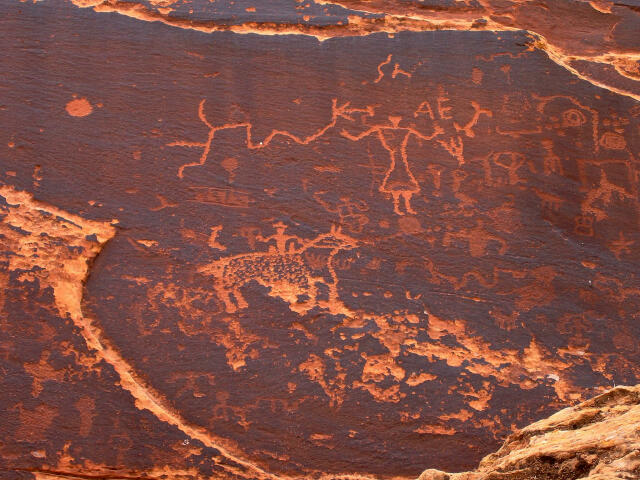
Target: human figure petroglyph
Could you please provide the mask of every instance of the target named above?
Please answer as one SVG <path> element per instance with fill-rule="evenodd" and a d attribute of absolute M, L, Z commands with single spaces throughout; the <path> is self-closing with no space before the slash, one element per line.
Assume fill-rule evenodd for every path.
<path fill-rule="evenodd" d="M 527 159 L 522 153 L 508 151 L 502 152 L 492 152 L 482 160 L 484 164 L 485 181 L 487 185 L 497 186 L 502 185 L 514 185 L 523 184 L 527 182 L 526 178 L 520 176 L 519 170 L 524 167 L 528 167 L 529 172 L 536 172 L 535 168 L 531 161 L 527 161 Z"/>
<path fill-rule="evenodd" d="M 604 220 L 607 215 L 604 208 L 613 202 L 616 198 L 621 201 L 628 200 L 637 204 L 637 196 L 627 191 L 624 187 L 615 184 L 610 181 L 605 170 L 602 170 L 598 186 L 589 190 L 581 206 L 583 214 L 593 215 L 596 221 Z"/>
<path fill-rule="evenodd" d="M 176 147 L 201 148 L 202 152 L 198 161 L 187 163 L 178 168 L 178 177 L 183 178 L 187 168 L 205 165 L 214 143 L 216 132 L 229 129 L 244 129 L 246 133 L 245 145 L 248 150 L 259 150 L 268 147 L 274 140 L 278 139 L 300 145 L 309 145 L 333 130 L 342 127 L 338 133 L 344 138 L 356 142 L 370 136 L 378 140 L 389 156 L 389 163 L 378 191 L 392 198 L 395 214 L 402 215 L 416 213 L 411 204 L 412 197 L 420 191 L 420 186 L 411 169 L 407 155 L 407 145 L 411 139 L 415 139 L 422 145 L 421 141 L 433 141 L 458 161 L 458 165 L 464 164 L 464 146 L 463 137 L 475 138 L 474 128 L 482 115 L 492 117 L 492 111 L 483 108 L 476 102 L 472 100 L 473 113 L 470 119 L 463 123 L 454 120 L 448 98 L 443 88 L 439 87 L 437 97 L 432 101 L 423 101 L 413 113 L 413 117 L 410 121 L 399 115 L 394 114 L 374 120 L 379 105 L 367 105 L 361 108 L 352 107 L 349 101 L 340 103 L 336 98 L 332 99 L 330 120 L 309 135 L 298 135 L 285 130 L 274 129 L 261 140 L 255 138 L 253 132 L 253 124 L 248 121 L 215 125 L 209 121 L 204 110 L 206 100 L 201 101 L 198 108 L 198 118 L 209 130 L 206 142 L 175 141 L 166 145 Z M 420 122 L 429 124 L 429 133 L 425 133 L 415 124 Z M 450 135 L 446 135 L 441 122 L 445 122 L 449 127 Z M 221 165 L 228 171 L 229 165 Z"/>
<path fill-rule="evenodd" d="M 342 304 L 338 294 L 338 280 L 334 264 L 335 257 L 341 251 L 355 248 L 359 245 L 355 239 L 343 233 L 339 227 L 333 226 L 328 233 L 321 234 L 312 239 L 306 239 L 293 235 L 286 234 L 287 225 L 278 222 L 274 227 L 277 231 L 273 235 L 265 237 L 257 234 L 256 239 L 262 243 L 276 242 L 267 251 L 251 252 L 220 258 L 200 268 L 199 272 L 214 276 L 214 288 L 228 314 L 247 308 L 248 304 L 239 289 L 252 281 L 270 289 L 268 294 L 286 301 L 293 312 L 303 314 L 316 307 L 326 308 L 332 313 L 348 313 L 348 308 Z M 306 255 L 309 249 L 325 249 L 329 252 L 324 266 L 328 271 L 330 282 L 321 274 L 316 274 Z M 328 299 L 323 301 L 318 298 L 318 284 L 325 284 L 328 290 Z M 307 298 L 300 301 L 300 297 Z"/>
<path fill-rule="evenodd" d="M 394 206 L 394 212 L 399 215 L 416 213 L 411 206 L 411 197 L 420 191 L 420 187 L 409 167 L 407 156 L 407 144 L 412 136 L 422 140 L 431 141 L 437 136 L 443 133 L 443 129 L 435 124 L 432 134 L 428 135 L 422 133 L 410 125 L 404 126 L 400 125 L 402 118 L 398 116 L 388 116 L 388 123 L 372 125 L 364 132 L 354 135 L 343 128 L 341 135 L 352 141 L 359 141 L 371 135 L 377 137 L 384 149 L 390 154 L 390 165 L 386 172 L 382 183 L 379 188 L 380 192 L 391 195 Z"/>
<path fill-rule="evenodd" d="M 277 222 L 274 226 L 276 233 L 266 237 L 259 234 L 255 237 L 257 241 L 267 244 L 273 243 L 273 245 L 269 245 L 269 252 L 283 254 L 290 253 L 294 253 L 296 249 L 300 247 L 302 239 L 295 235 L 289 235 L 286 233 L 287 225 L 282 222 Z"/>

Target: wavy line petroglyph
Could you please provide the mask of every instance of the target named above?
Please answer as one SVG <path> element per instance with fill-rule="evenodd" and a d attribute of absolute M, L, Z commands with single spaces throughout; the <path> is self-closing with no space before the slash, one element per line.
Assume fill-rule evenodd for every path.
<path fill-rule="evenodd" d="M 293 141 L 298 144 L 306 145 L 314 141 L 323 135 L 329 130 L 335 126 L 339 117 L 350 119 L 349 114 L 362 111 L 361 110 L 349 108 L 350 103 L 348 102 L 338 106 L 337 99 L 333 99 L 331 118 L 328 124 L 319 128 L 316 132 L 305 137 L 300 137 L 284 130 L 273 130 L 267 137 L 260 141 L 254 141 L 252 134 L 252 124 L 248 122 L 225 124 L 218 126 L 213 126 L 207 118 L 204 112 L 204 107 L 206 100 L 203 99 L 198 106 L 198 117 L 209 129 L 209 131 L 206 142 L 193 142 L 177 141 L 169 143 L 168 146 L 193 147 L 202 148 L 203 152 L 200 158 L 197 162 L 189 163 L 181 166 L 178 171 L 178 177 L 183 178 L 185 169 L 189 167 L 200 166 L 204 165 L 211 150 L 213 141 L 215 137 L 216 132 L 229 129 L 244 128 L 246 131 L 246 147 L 251 150 L 257 150 L 267 147 L 275 138 L 283 137 Z"/>
<path fill-rule="evenodd" d="M 285 130 L 273 130 L 262 140 L 255 140 L 252 134 L 253 123 L 247 121 L 214 126 L 203 111 L 207 100 L 202 100 L 198 106 L 198 118 L 209 130 L 206 142 L 173 141 L 166 145 L 174 147 L 201 148 L 202 153 L 197 161 L 184 164 L 179 167 L 177 174 L 179 178 L 183 178 L 187 168 L 205 165 L 214 145 L 215 136 L 217 132 L 230 129 L 243 128 L 246 132 L 246 149 L 251 150 L 265 149 L 277 138 L 288 140 L 300 145 L 309 145 L 335 129 L 339 129 L 339 136 L 356 143 L 368 137 L 377 139 L 389 156 L 389 163 L 378 191 L 392 199 L 394 212 L 398 215 L 416 214 L 411 205 L 411 198 L 420 192 L 421 188 L 412 170 L 407 152 L 407 146 L 410 140 L 433 142 L 445 149 L 460 165 L 464 163 L 464 137 L 473 138 L 475 134 L 473 129 L 482 116 L 492 117 L 493 113 L 488 109 L 483 108 L 475 101 L 469 102 L 474 112 L 469 120 L 461 124 L 454 120 L 451 112 L 452 107 L 448 106 L 449 98 L 441 87 L 435 100 L 423 100 L 413 113 L 413 119 L 390 115 L 384 119 L 370 121 L 375 115 L 376 105 L 369 105 L 359 108 L 351 107 L 351 102 L 340 103 L 335 97 L 332 101 L 330 121 L 307 136 L 299 136 Z M 383 67 L 391 62 L 392 54 L 377 66 L 379 74 L 374 82 L 380 81 L 384 76 Z M 429 131 L 423 131 L 415 125 L 414 119 L 425 120 L 429 127 Z M 390 77 L 394 79 L 399 68 L 397 63 Z M 448 132 L 442 127 L 446 123 L 450 127 Z M 344 121 L 338 126 L 340 120 Z"/>

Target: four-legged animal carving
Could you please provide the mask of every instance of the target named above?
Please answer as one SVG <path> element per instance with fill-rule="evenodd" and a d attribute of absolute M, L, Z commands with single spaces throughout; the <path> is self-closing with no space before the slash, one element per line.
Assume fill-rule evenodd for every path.
<path fill-rule="evenodd" d="M 249 307 L 240 290 L 252 280 L 269 289 L 269 295 L 283 299 L 288 303 L 292 311 L 302 314 L 319 305 L 317 284 L 326 284 L 329 291 L 329 301 L 322 305 L 337 313 L 347 311 L 338 298 L 337 287 L 337 278 L 333 264 L 333 260 L 338 251 L 352 249 L 357 246 L 357 241 L 345 234 L 338 227 L 332 227 L 330 232 L 320 235 L 310 240 L 299 238 L 300 248 L 272 248 L 267 252 L 255 252 L 223 257 L 200 268 L 199 271 L 214 276 L 214 287 L 227 312 L 231 313 Z M 322 276 L 315 275 L 304 254 L 309 248 L 329 250 L 326 267 L 331 277 L 330 283 Z M 280 228 L 276 235 L 284 235 L 284 229 Z M 303 301 L 300 297 L 306 297 Z"/>

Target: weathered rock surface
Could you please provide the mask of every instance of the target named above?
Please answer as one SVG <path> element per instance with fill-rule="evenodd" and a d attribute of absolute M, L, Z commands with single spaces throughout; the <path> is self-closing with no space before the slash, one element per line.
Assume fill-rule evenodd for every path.
<path fill-rule="evenodd" d="M 637 7 L 632 1 L 456 2 L 170 1 L 0 1 L 0 127 L 0 408 L 0 473 L 8 477 L 149 478 L 416 478 L 427 466 L 450 471 L 470 470 L 515 430 L 618 385 L 640 384 L 640 124 Z"/>
<path fill-rule="evenodd" d="M 633 387 L 618 387 L 574 407 L 567 408 L 546 419 L 537 422 L 509 436 L 500 450 L 484 458 L 476 471 L 451 474 L 431 469 L 422 473 L 418 480 L 485 480 L 494 479 L 517 480 L 567 480 L 586 479 L 591 480 L 640 479 L 640 385 Z"/>
<path fill-rule="evenodd" d="M 281 0 L 274 2 L 187 0 L 69 0 L 79 7 L 91 7 L 97 12 L 115 12 L 141 20 L 162 22 L 172 26 L 205 32 L 230 31 L 241 33 L 278 34 L 304 34 L 323 39 L 347 36 L 359 36 L 377 32 L 430 31 L 449 30 L 472 31 L 526 31 L 533 37 L 535 47 L 547 53 L 550 59 L 584 79 L 621 94 L 640 99 L 640 6 L 636 0 L 613 1 L 607 0 L 554 0 L 533 2 L 518 0 L 411 0 L 399 2 L 392 0 L 324 0 L 312 2 Z"/>

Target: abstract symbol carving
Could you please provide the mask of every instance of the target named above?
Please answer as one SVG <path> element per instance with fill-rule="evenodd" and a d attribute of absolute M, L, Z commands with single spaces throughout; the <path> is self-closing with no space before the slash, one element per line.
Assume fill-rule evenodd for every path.
<path fill-rule="evenodd" d="M 419 141 L 433 141 L 458 161 L 459 166 L 464 163 L 463 148 L 463 135 L 471 138 L 476 137 L 473 129 L 477 124 L 481 115 L 492 117 L 492 111 L 482 108 L 476 101 L 470 101 L 474 113 L 466 123 L 460 124 L 454 120 L 451 111 L 453 107 L 447 106 L 449 99 L 444 92 L 441 87 L 433 108 L 428 100 L 422 101 L 413 114 L 413 120 L 399 115 L 391 115 L 375 120 L 377 105 L 367 105 L 362 108 L 351 107 L 350 101 L 339 104 L 337 99 L 332 99 L 331 116 L 328 122 L 309 135 L 299 136 L 286 130 L 274 129 L 261 141 L 255 139 L 252 132 L 253 124 L 248 121 L 218 125 L 214 125 L 208 120 L 204 110 L 205 100 L 201 101 L 198 108 L 198 118 L 209 129 L 206 142 L 174 141 L 167 145 L 175 147 L 202 148 L 202 153 L 198 161 L 184 164 L 178 168 L 178 178 L 184 178 L 185 169 L 205 164 L 213 146 L 216 133 L 224 130 L 241 128 L 246 131 L 245 147 L 249 150 L 260 150 L 269 146 L 274 139 L 279 138 L 300 145 L 309 145 L 330 132 L 338 130 L 341 137 L 356 142 L 369 137 L 377 139 L 382 147 L 389 154 L 389 163 L 378 191 L 390 197 L 393 202 L 394 213 L 398 215 L 417 214 L 411 205 L 411 198 L 420 192 L 421 188 L 410 167 L 407 151 L 409 141 L 413 139 Z M 225 159 L 222 166 L 228 172 L 231 183 L 238 165 L 236 160 Z M 415 124 L 417 120 L 425 122 L 429 127 L 427 133 Z M 448 124 L 447 136 L 442 122 Z"/>
<path fill-rule="evenodd" d="M 340 225 L 344 226 L 350 231 L 354 233 L 361 233 L 364 227 L 370 220 L 364 212 L 368 211 L 369 207 L 363 200 L 353 200 L 347 196 L 341 196 L 338 202 L 331 203 L 323 198 L 323 195 L 327 193 L 326 191 L 320 191 L 313 194 L 314 199 L 329 212 L 339 214 Z"/>

